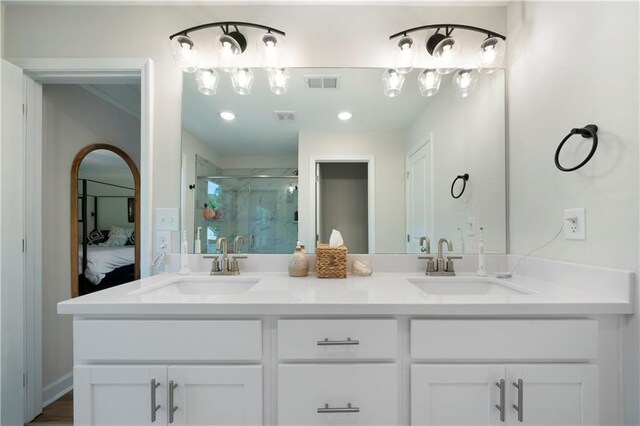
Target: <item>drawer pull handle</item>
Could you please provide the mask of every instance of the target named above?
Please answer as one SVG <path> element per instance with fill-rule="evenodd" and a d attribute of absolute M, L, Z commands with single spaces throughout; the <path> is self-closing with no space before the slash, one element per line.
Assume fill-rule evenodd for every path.
<path fill-rule="evenodd" d="M 522 379 L 518 379 L 518 381 L 511 384 L 518 389 L 518 405 L 513 404 L 513 408 L 517 411 L 518 415 L 518 421 L 523 423 L 523 384 L 524 384 Z"/>
<path fill-rule="evenodd" d="M 317 413 L 359 413 L 361 408 L 357 407 L 353 407 L 351 403 L 347 403 L 347 407 L 329 407 L 329 404 L 325 404 L 324 407 L 319 408 L 317 409 Z"/>
<path fill-rule="evenodd" d="M 317 345 L 320 346 L 334 346 L 355 345 L 360 345 L 359 340 L 354 340 L 350 338 L 348 338 L 345 340 L 330 340 L 327 338 L 323 339 L 325 340 L 317 341 Z"/>
<path fill-rule="evenodd" d="M 170 424 L 174 422 L 174 413 L 178 410 L 178 406 L 174 406 L 174 390 L 179 386 L 172 381 L 169 381 L 169 422 Z"/>
<path fill-rule="evenodd" d="M 150 385 L 151 385 L 150 390 L 151 388 L 151 422 L 155 422 L 156 420 L 156 415 L 157 411 L 162 407 L 156 403 L 156 390 L 160 385 L 161 384 L 154 379 L 152 379 Z"/>
<path fill-rule="evenodd" d="M 503 422 L 505 421 L 505 381 L 506 380 L 502 379 L 500 381 L 495 383 L 496 385 L 500 390 L 500 400 L 499 404 L 494 405 L 498 410 L 500 414 L 500 421 Z"/>

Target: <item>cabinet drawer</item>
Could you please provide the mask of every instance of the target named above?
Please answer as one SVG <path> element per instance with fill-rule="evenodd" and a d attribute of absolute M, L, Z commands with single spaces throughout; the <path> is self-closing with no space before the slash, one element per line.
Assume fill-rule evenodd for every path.
<path fill-rule="evenodd" d="M 413 359 L 440 360 L 587 360 L 597 358 L 598 341 L 597 320 L 497 320 L 471 319 L 473 320 L 411 320 L 411 355 Z"/>
<path fill-rule="evenodd" d="M 226 360 L 241 361 L 259 361 L 262 357 L 262 326 L 260 320 L 218 321 L 161 320 L 74 320 L 74 360 L 109 361 L 222 361 Z"/>
<path fill-rule="evenodd" d="M 397 321 L 392 319 L 334 320 L 278 320 L 278 352 L 280 360 L 319 360 L 328 359 L 332 360 L 391 359 L 396 358 L 398 349 L 398 328 Z"/>
<path fill-rule="evenodd" d="M 280 365 L 278 371 L 278 425 L 389 425 L 398 424 L 398 390 L 397 365 L 393 364 L 374 365 L 348 364 L 325 364 L 321 365 Z"/>

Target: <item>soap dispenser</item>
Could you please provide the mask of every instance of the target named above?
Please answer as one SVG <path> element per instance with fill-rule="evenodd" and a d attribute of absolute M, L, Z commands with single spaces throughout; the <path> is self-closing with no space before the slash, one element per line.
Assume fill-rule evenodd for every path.
<path fill-rule="evenodd" d="M 309 265 L 306 257 L 304 253 L 304 246 L 298 241 L 294 252 L 291 258 L 288 266 L 289 276 L 294 277 L 304 277 L 308 275 Z"/>

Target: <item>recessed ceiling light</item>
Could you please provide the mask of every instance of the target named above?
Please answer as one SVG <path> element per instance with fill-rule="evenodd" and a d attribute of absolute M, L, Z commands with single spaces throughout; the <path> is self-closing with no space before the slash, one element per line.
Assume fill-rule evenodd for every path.
<path fill-rule="evenodd" d="M 338 117 L 339 119 L 344 121 L 348 120 L 352 118 L 352 114 L 348 111 L 338 112 Z"/>
<path fill-rule="evenodd" d="M 227 111 L 224 111 L 220 113 L 220 117 L 225 120 L 228 121 L 234 120 L 235 118 L 235 114 L 231 112 Z"/>

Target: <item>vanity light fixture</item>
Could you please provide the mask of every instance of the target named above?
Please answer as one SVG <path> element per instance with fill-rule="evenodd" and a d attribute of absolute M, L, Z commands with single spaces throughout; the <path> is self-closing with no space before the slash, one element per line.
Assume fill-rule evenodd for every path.
<path fill-rule="evenodd" d="M 231 121 L 235 119 L 235 114 L 229 111 L 222 111 L 221 113 L 220 111 L 220 116 L 223 120 L 227 121 Z"/>
<path fill-rule="evenodd" d="M 477 82 L 477 72 L 469 69 L 458 70 L 458 66 L 461 50 L 461 43 L 452 36 L 454 29 L 470 31 L 485 34 L 485 38 L 479 45 L 476 62 L 481 72 L 491 73 L 501 65 L 504 58 L 506 37 L 493 31 L 478 27 L 459 24 L 431 24 L 404 30 L 390 36 L 390 40 L 398 38 L 400 51 L 396 53 L 394 64 L 398 72 L 402 73 L 408 69 L 410 63 L 412 69 L 416 59 L 408 53 L 417 52 L 417 48 L 413 52 L 414 44 L 409 34 L 420 31 L 436 30 L 429 35 L 425 42 L 427 52 L 435 59 L 435 68 L 424 69 L 417 78 L 422 96 L 433 96 L 439 89 L 440 81 L 434 76 L 434 69 L 440 74 L 450 74 L 457 70 L 454 76 L 454 81 L 457 86 L 459 96 L 466 97 L 474 89 Z M 385 82 L 385 95 L 390 96 L 397 96 L 400 91 L 390 89 L 387 76 L 389 69 L 383 78 Z"/>
<path fill-rule="evenodd" d="M 209 95 L 215 94 L 219 78 L 218 74 L 213 67 L 201 65 L 215 63 L 217 69 L 230 73 L 234 91 L 242 95 L 246 95 L 250 93 L 254 78 L 253 70 L 246 67 L 238 68 L 238 60 L 247 48 L 248 44 L 246 35 L 240 32 L 241 27 L 257 29 L 267 31 L 259 39 L 256 46 L 261 63 L 261 67 L 269 72 L 269 79 L 272 92 L 279 95 L 287 92 L 290 72 L 281 66 L 282 48 L 282 38 L 286 36 L 283 31 L 270 27 L 254 23 L 230 21 L 209 23 L 188 28 L 170 36 L 172 54 L 177 66 L 185 72 L 192 73 L 197 72 L 198 89 L 204 94 Z M 208 61 L 198 58 L 195 44 L 189 33 L 218 27 L 223 33 L 214 39 L 215 60 Z"/>
<path fill-rule="evenodd" d="M 351 119 L 352 117 L 352 113 L 347 111 L 341 111 L 343 112 L 339 112 L 337 116 L 341 121 L 347 121 Z"/>
<path fill-rule="evenodd" d="M 417 57 L 418 50 L 418 46 L 410 36 L 403 36 L 398 43 L 398 50 L 395 57 L 394 66 L 395 69 L 402 74 L 406 74 L 412 71 Z"/>

